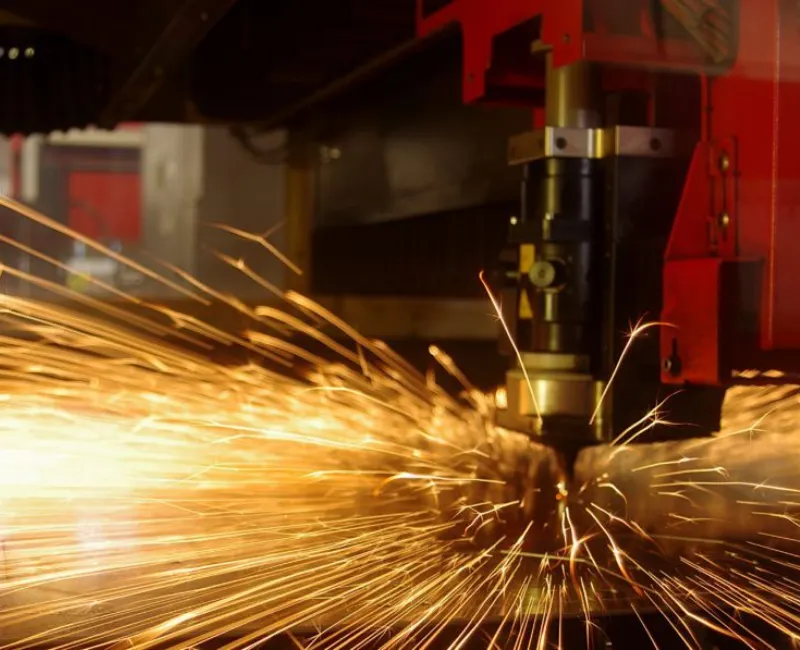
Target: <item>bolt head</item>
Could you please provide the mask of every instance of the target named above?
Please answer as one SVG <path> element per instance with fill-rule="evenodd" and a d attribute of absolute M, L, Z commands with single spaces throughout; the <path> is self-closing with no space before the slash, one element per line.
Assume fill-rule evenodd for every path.
<path fill-rule="evenodd" d="M 554 284 L 557 276 L 557 269 L 550 261 L 539 261 L 532 266 L 529 272 L 529 278 L 532 284 L 540 289 L 549 288 Z"/>

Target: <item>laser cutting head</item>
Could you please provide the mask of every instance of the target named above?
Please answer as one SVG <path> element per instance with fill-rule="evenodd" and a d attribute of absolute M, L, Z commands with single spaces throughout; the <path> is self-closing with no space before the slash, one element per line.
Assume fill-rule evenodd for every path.
<path fill-rule="evenodd" d="M 680 179 L 688 160 L 677 130 L 650 126 L 646 121 L 624 125 L 606 109 L 607 99 L 601 84 L 602 68 L 585 62 L 555 67 L 552 56 L 545 48 L 544 126 L 511 139 L 508 160 L 522 170 L 521 214 L 510 227 L 508 245 L 502 255 L 501 289 L 504 320 L 511 336 L 501 342 L 512 363 L 506 377 L 507 406 L 497 413 L 500 425 L 519 430 L 567 452 L 605 440 L 634 424 L 666 395 L 661 386 L 657 332 L 642 328 L 640 338 L 622 370 L 615 368 L 638 318 L 661 309 L 661 262 L 680 195 Z M 682 400 L 688 406 L 699 405 L 688 421 L 705 420 L 708 429 L 715 430 L 724 392 L 699 390 Z M 647 206 L 647 220 L 640 216 Z"/>
<path fill-rule="evenodd" d="M 509 246 L 504 255 L 504 319 L 513 323 L 510 347 L 520 351 L 506 377 L 507 407 L 497 416 L 501 425 L 523 431 L 564 448 L 599 441 L 603 436 L 604 421 L 600 399 L 605 387 L 593 371 L 592 355 L 596 333 L 590 316 L 598 313 L 598 283 L 591 280 L 598 271 L 603 176 L 599 163 L 588 156 L 558 156 L 557 152 L 575 147 L 563 134 L 570 129 L 574 138 L 594 133 L 602 124 L 596 71 L 584 63 L 556 68 L 549 53 L 545 53 L 545 129 L 527 140 L 512 143 L 509 152 L 512 163 L 522 163 L 522 212 L 511 232 Z M 549 151 L 545 139 L 553 136 L 554 151 Z"/>
<path fill-rule="evenodd" d="M 506 406 L 498 411 L 498 423 L 565 450 L 594 444 L 632 430 L 642 441 L 700 436 L 719 430 L 722 404 L 727 386 L 748 381 L 745 369 L 794 371 L 799 367 L 797 354 L 775 355 L 767 302 L 774 300 L 775 285 L 766 282 L 761 262 L 748 261 L 741 255 L 758 229 L 755 191 L 764 169 L 752 168 L 748 179 L 740 175 L 736 143 L 709 141 L 708 114 L 727 129 L 742 127 L 729 117 L 732 105 L 711 102 L 707 79 L 714 76 L 716 87 L 740 87 L 749 59 L 766 42 L 752 34 L 746 51 L 727 28 L 714 44 L 681 12 L 673 35 L 656 36 L 654 40 L 684 39 L 704 50 L 696 65 L 679 69 L 675 60 L 637 61 L 635 57 L 609 54 L 616 46 L 613 37 L 604 42 L 588 25 L 619 25 L 624 12 L 608 3 L 607 9 L 584 6 L 583 47 L 598 47 L 594 55 L 579 55 L 547 34 L 547 21 L 557 21 L 558 11 L 541 15 L 544 27 L 530 49 L 539 71 L 543 96 L 534 112 L 535 130 L 510 138 L 508 162 L 521 170 L 520 212 L 512 219 L 495 284 L 507 328 L 500 343 L 511 364 L 505 380 Z M 757 5 L 721 3 L 712 10 L 722 14 L 694 16 L 697 20 L 731 21 L 738 15 L 757 20 Z M 738 204 L 737 191 L 751 192 L 751 227 L 737 230 L 730 211 Z M 677 5 L 663 2 L 660 11 L 673 12 Z M 652 415 L 658 404 L 666 426 Z M 760 251 L 762 261 L 770 259 L 772 251 Z M 504 61 L 498 47 L 498 67 Z"/>
<path fill-rule="evenodd" d="M 507 407 L 499 412 L 498 422 L 560 447 L 591 444 L 639 427 L 641 419 L 659 403 L 670 421 L 690 426 L 649 426 L 640 440 L 705 435 L 719 429 L 721 408 L 727 386 L 756 381 L 783 382 L 800 371 L 800 324 L 794 296 L 797 276 L 797 189 L 800 171 L 794 150 L 800 137 L 793 114 L 799 95 L 800 47 L 792 36 L 798 19 L 794 8 L 775 0 L 738 0 L 529 3 L 510 0 L 494 11 L 489 4 L 454 0 L 436 11 L 421 0 L 417 31 L 426 36 L 451 23 L 460 23 L 464 40 L 463 98 L 466 103 L 489 102 L 531 106 L 534 129 L 510 139 L 508 161 L 521 169 L 521 196 L 494 284 L 509 335 L 503 332 L 500 343 L 508 357 Z M 639 321 L 665 323 L 646 331 L 626 350 L 630 334 Z M 764 375 L 770 369 L 783 371 L 781 377 Z M 625 349 L 625 362 L 615 369 Z"/>

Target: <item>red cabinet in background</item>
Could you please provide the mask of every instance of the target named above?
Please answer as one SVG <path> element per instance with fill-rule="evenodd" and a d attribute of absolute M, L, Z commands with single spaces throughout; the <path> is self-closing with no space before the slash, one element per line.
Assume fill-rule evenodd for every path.
<path fill-rule="evenodd" d="M 67 181 L 68 205 L 68 226 L 81 234 L 103 241 L 113 240 L 127 245 L 139 243 L 141 235 L 141 184 L 139 171 L 91 171 L 78 170 L 69 172 Z"/>

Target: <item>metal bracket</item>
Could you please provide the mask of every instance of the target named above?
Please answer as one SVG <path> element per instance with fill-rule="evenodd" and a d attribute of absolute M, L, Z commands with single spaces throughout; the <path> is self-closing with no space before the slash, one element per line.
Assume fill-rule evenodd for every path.
<path fill-rule="evenodd" d="M 672 130 L 646 127 L 617 126 L 606 128 L 578 128 L 550 127 L 513 136 L 509 139 L 508 156 L 509 165 L 519 165 L 550 157 L 579 158 L 590 158 L 597 159 L 618 156 L 641 157 L 669 157 L 678 154 L 680 150 L 677 134 Z"/>

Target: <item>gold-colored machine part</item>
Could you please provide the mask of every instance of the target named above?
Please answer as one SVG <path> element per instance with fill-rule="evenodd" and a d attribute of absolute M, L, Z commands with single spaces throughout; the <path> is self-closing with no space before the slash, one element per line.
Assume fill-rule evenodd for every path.
<path fill-rule="evenodd" d="M 498 412 L 497 421 L 502 426 L 526 433 L 534 438 L 544 434 L 540 417 L 555 416 L 567 416 L 582 419 L 587 425 L 592 420 L 591 429 L 594 440 L 601 440 L 604 433 L 605 418 L 603 408 L 598 409 L 605 386 L 604 382 L 596 380 L 589 371 L 587 357 L 578 355 L 539 353 L 522 353 L 524 368 L 519 365 L 506 373 L 506 407 Z"/>
<path fill-rule="evenodd" d="M 548 418 L 566 418 L 586 425 L 586 430 L 577 437 L 584 438 L 588 431 L 589 443 L 603 440 L 605 417 L 597 411 L 605 384 L 592 376 L 589 356 L 560 351 L 524 351 L 520 355 L 522 366 L 518 363 L 506 374 L 507 407 L 497 413 L 498 424 L 535 437 L 549 437 L 561 434 L 547 429 L 545 423 Z M 560 67 L 554 67 L 551 53 L 546 53 L 546 67 L 545 114 L 547 127 L 593 133 L 602 126 L 602 116 L 596 105 L 598 93 L 596 72 L 589 63 L 580 62 Z M 532 246 L 523 244 L 520 251 L 520 275 L 527 274 L 534 287 L 541 285 L 541 275 L 552 271 L 549 260 Z M 547 220 L 561 212 L 561 191 L 557 175 L 552 175 L 540 189 L 544 192 L 545 218 L 543 228 L 547 229 Z M 549 320 L 556 320 L 559 312 L 558 295 L 563 286 L 542 291 L 543 314 L 529 313 L 532 320 L 542 315 Z M 560 348 L 555 340 L 552 345 L 553 350 Z"/>
<path fill-rule="evenodd" d="M 580 61 L 566 66 L 554 67 L 551 54 L 547 54 L 546 62 L 545 118 L 547 126 L 571 128 L 593 128 L 601 125 L 601 116 L 595 105 L 597 94 L 597 81 L 591 63 Z"/>

